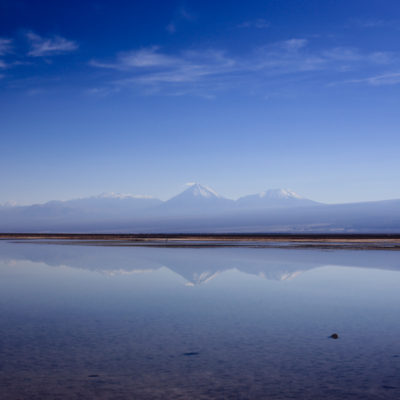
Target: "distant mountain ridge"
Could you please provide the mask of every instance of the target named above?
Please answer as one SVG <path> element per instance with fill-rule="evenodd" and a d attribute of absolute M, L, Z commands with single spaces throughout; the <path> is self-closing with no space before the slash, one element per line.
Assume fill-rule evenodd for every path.
<path fill-rule="evenodd" d="M 13 203 L 6 203 L 0 206 L 9 208 L 14 207 L 22 207 L 26 208 L 33 207 L 38 209 L 51 208 L 65 208 L 77 210 L 79 209 L 92 212 L 97 210 L 103 212 L 110 212 L 113 207 L 135 210 L 154 208 L 163 205 L 163 210 L 171 210 L 175 209 L 182 212 L 187 209 L 201 211 L 212 211 L 213 208 L 218 211 L 225 207 L 230 209 L 236 206 L 242 206 L 246 207 L 259 201 L 258 207 L 268 207 L 297 206 L 314 204 L 318 204 L 317 202 L 307 199 L 288 189 L 270 189 L 260 193 L 242 197 L 236 200 L 229 199 L 220 195 L 210 187 L 196 183 L 192 183 L 187 189 L 173 197 L 165 201 L 160 200 L 154 197 L 146 195 L 137 195 L 113 193 L 103 193 L 93 196 L 62 201 L 60 200 L 52 200 L 46 203 L 27 206 L 18 206 Z"/>
<path fill-rule="evenodd" d="M 328 205 L 305 198 L 289 189 L 271 189 L 234 200 L 223 197 L 209 187 L 195 183 L 182 192 L 166 201 L 162 201 L 150 196 L 125 195 L 113 193 L 65 201 L 55 201 L 27 206 L 0 205 L 0 232 L 131 232 L 135 233 L 158 232 L 191 232 L 195 233 L 206 232 L 301 232 L 400 232 L 400 200 Z"/>
<path fill-rule="evenodd" d="M 305 198 L 290 190 L 286 189 L 270 189 L 263 192 L 257 194 L 249 195 L 239 198 L 237 201 L 238 206 L 242 207 L 253 208 L 279 207 L 304 206 L 315 205 L 319 204 L 318 202 Z"/>

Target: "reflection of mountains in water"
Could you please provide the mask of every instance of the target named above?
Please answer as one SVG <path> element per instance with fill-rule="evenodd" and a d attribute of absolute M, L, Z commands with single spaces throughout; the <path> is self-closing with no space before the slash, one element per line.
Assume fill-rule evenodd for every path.
<path fill-rule="evenodd" d="M 165 267 L 183 277 L 189 286 L 197 285 L 211 280 L 221 273 L 232 269 L 236 269 L 244 273 L 258 276 L 265 279 L 282 281 L 293 278 L 308 270 L 329 265 L 395 270 L 400 271 L 400 259 L 396 251 L 350 250 L 341 250 L 327 251 L 303 249 L 249 248 L 204 248 L 198 249 L 186 248 L 110 247 L 105 246 L 44 244 L 28 242 L 22 243 L 0 243 L 0 261 L 25 260 L 44 263 L 50 266 L 64 266 L 112 274 L 123 273 L 138 273 L 154 271 L 160 268 Z"/>

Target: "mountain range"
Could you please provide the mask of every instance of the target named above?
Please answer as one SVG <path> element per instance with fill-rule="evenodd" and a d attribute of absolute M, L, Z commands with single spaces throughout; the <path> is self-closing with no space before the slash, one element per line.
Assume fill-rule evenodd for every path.
<path fill-rule="evenodd" d="M 138 233 L 155 232 L 160 233 L 174 232 L 189 233 L 204 232 L 208 233 L 229 232 L 274 232 L 324 233 L 341 232 L 395 233 L 400 232 L 400 200 L 394 200 L 328 205 L 305 198 L 290 190 L 284 189 L 270 189 L 260 193 L 246 196 L 233 200 L 221 196 L 209 187 L 198 184 L 192 184 L 186 190 L 166 201 L 147 196 L 107 194 L 65 201 L 55 201 L 27 206 L 18 206 L 7 204 L 0 207 L 0 232 L 129 232 Z"/>

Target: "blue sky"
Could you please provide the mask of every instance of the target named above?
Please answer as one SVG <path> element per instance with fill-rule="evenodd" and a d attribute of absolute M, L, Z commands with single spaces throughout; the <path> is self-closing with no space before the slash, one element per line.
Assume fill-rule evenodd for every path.
<path fill-rule="evenodd" d="M 39 1 L 1 0 L 0 8 L 0 202 L 15 201 L 21 204 L 87 196 L 105 192 L 146 194 L 165 199 L 184 189 L 186 182 L 196 181 L 210 186 L 223 195 L 233 198 L 275 187 L 285 187 L 318 201 L 339 202 L 400 198 L 400 5 L 398 1 L 287 0 L 241 1 Z"/>

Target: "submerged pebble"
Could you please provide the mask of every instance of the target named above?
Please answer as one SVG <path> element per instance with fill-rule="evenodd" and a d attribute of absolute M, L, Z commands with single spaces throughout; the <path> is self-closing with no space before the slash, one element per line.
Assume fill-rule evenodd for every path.
<path fill-rule="evenodd" d="M 339 337 L 340 336 L 336 333 L 332 333 L 334 334 L 330 335 L 330 338 L 333 339 L 338 339 Z"/>
<path fill-rule="evenodd" d="M 187 352 L 182 354 L 185 356 L 192 356 L 197 355 L 200 353 L 198 352 Z"/>

